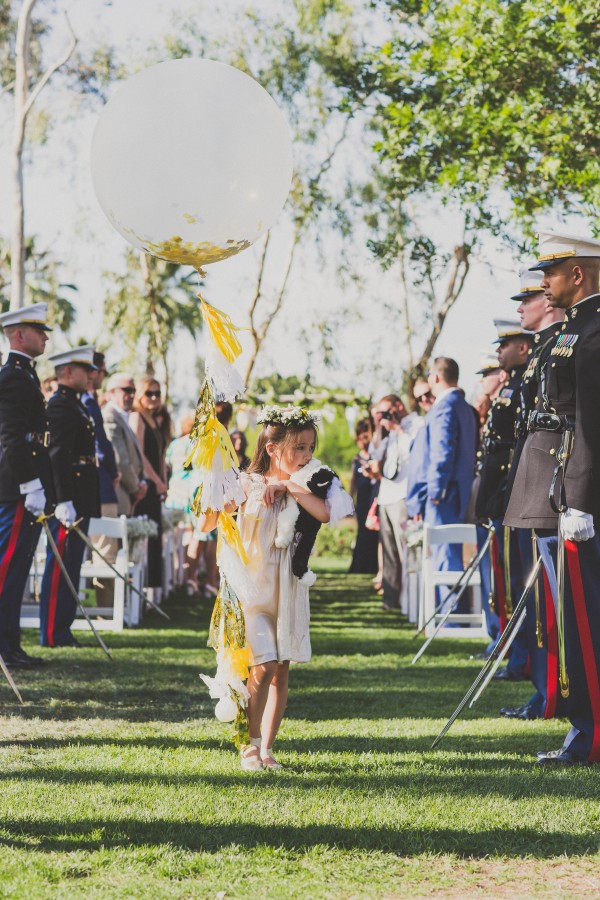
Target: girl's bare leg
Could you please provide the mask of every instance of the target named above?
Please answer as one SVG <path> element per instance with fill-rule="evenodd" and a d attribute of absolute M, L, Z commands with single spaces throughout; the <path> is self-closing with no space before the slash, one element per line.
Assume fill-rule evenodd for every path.
<path fill-rule="evenodd" d="M 271 768 L 275 762 L 270 752 L 278 732 L 287 704 L 289 676 L 289 660 L 277 665 L 276 671 L 271 681 L 262 720 L 262 752 L 263 762 L 268 766 L 271 759 Z"/>
<path fill-rule="evenodd" d="M 276 661 L 270 661 L 263 664 L 251 667 L 247 685 L 250 695 L 247 705 L 247 710 L 250 738 L 254 741 L 261 741 L 261 725 L 270 690 L 271 683 L 277 671 L 278 665 Z M 260 746 L 253 743 L 242 748 L 242 756 L 247 759 L 260 759 Z"/>
<path fill-rule="evenodd" d="M 206 584 L 211 594 L 216 595 L 219 585 L 219 572 L 216 560 L 217 541 L 207 541 L 205 545 Z"/>

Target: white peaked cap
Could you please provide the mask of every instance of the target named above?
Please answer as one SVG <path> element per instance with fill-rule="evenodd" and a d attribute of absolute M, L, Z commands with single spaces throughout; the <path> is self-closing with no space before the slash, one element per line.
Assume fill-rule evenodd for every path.
<path fill-rule="evenodd" d="M 40 302 L 35 304 L 15 310 L 8 311 L 0 315 L 0 324 L 3 328 L 16 325 L 31 325 L 45 331 L 52 331 L 46 323 L 47 317 L 47 303 Z"/>
<path fill-rule="evenodd" d="M 492 371 L 498 370 L 500 367 L 499 361 L 497 355 L 493 353 L 486 352 L 481 355 L 480 360 L 480 367 L 475 374 L 486 374 Z"/>
<path fill-rule="evenodd" d="M 532 335 L 533 333 L 522 328 L 520 320 L 495 319 L 494 322 L 498 337 L 492 343 L 501 343 L 507 338 L 522 335 Z"/>
<path fill-rule="evenodd" d="M 63 365 L 74 364 L 86 366 L 92 369 L 97 369 L 93 362 L 93 358 L 95 350 L 94 345 L 83 345 L 58 353 L 56 353 L 48 357 L 48 361 L 52 363 L 55 368 Z"/>
<path fill-rule="evenodd" d="M 580 258 L 600 258 L 600 241 L 587 237 L 575 235 L 571 233 L 545 230 L 541 230 L 538 235 L 538 262 L 531 267 L 532 270 L 542 270 L 562 261 Z"/>
<path fill-rule="evenodd" d="M 532 270 L 531 266 L 536 264 L 532 262 L 520 269 L 519 278 L 520 276 L 520 288 L 519 292 L 511 297 L 512 300 L 519 300 L 538 293 L 544 292 L 543 281 L 543 273 L 536 269 Z"/>

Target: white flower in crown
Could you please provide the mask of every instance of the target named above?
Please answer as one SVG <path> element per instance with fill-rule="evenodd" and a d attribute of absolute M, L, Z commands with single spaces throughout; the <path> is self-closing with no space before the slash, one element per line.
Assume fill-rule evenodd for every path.
<path fill-rule="evenodd" d="M 304 407 L 288 405 L 287 407 L 280 407 L 272 405 L 263 407 L 257 418 L 258 424 L 304 425 L 310 425 L 317 426 L 319 419 L 319 415 Z"/>

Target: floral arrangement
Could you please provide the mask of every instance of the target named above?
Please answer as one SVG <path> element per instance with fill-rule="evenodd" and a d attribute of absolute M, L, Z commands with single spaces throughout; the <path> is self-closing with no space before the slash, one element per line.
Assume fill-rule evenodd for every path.
<path fill-rule="evenodd" d="M 158 525 L 155 521 L 151 520 L 146 516 L 127 517 L 127 531 L 128 541 L 132 544 L 137 541 L 158 536 Z"/>
<path fill-rule="evenodd" d="M 311 411 L 304 407 L 288 405 L 287 407 L 281 407 L 274 405 L 267 405 L 261 410 L 256 421 L 260 424 L 265 424 L 296 425 L 317 426 L 320 417 L 316 413 Z"/>
<path fill-rule="evenodd" d="M 423 540 L 423 526 L 422 522 L 417 522 L 410 520 L 408 520 L 403 527 L 405 541 L 408 548 L 416 548 L 422 546 Z"/>

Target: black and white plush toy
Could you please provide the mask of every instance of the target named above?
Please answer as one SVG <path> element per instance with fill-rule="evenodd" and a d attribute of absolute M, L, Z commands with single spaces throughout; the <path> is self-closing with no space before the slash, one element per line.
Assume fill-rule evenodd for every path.
<path fill-rule="evenodd" d="M 285 508 L 279 513 L 275 545 L 279 548 L 287 547 L 294 541 L 292 553 L 292 571 L 304 584 L 313 585 L 317 577 L 308 567 L 309 558 L 314 546 L 318 532 L 322 524 L 296 502 L 288 492 Z M 322 500 L 326 500 L 335 482 L 342 488 L 338 478 L 332 470 L 315 458 L 291 476 L 290 480 L 305 487 Z"/>

